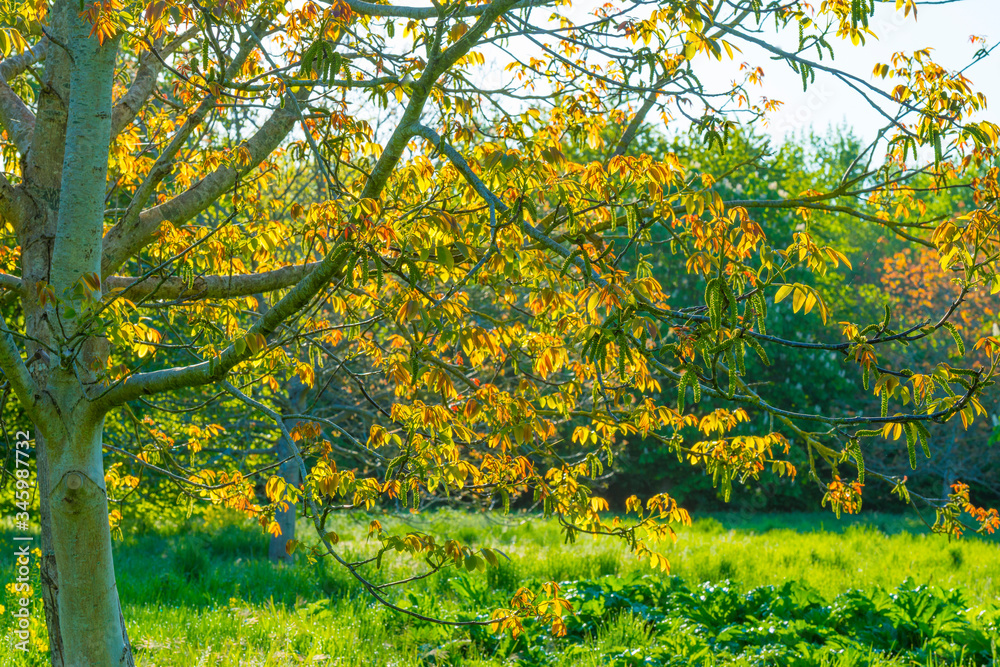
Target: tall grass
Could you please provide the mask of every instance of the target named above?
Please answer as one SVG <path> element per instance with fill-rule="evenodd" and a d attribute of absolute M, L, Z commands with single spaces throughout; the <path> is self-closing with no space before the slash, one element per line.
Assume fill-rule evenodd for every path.
<path fill-rule="evenodd" d="M 348 572 L 323 558 L 313 564 L 301 557 L 291 566 L 274 566 L 266 560 L 266 537 L 255 527 L 218 511 L 204 519 L 128 537 L 115 547 L 120 595 L 139 663 L 142 667 L 296 665 L 478 665 L 531 664 L 516 651 L 505 653 L 497 641 L 483 641 L 483 632 L 416 622 L 374 604 Z M 905 580 L 963 590 L 972 614 L 987 607 L 1000 595 L 1000 549 L 997 542 L 975 538 L 955 542 L 916 531 L 916 523 L 900 517 L 869 515 L 865 523 L 838 522 L 829 515 L 758 516 L 722 515 L 697 521 L 665 549 L 675 575 L 689 585 L 728 580 L 741 590 L 788 581 L 802 582 L 828 601 L 848 589 L 894 588 Z M 565 546 L 557 524 L 519 513 L 504 517 L 443 511 L 403 517 L 378 515 L 386 529 L 429 532 L 500 550 L 510 558 L 488 573 L 436 575 L 392 594 L 396 603 L 449 619 L 470 619 L 503 605 L 523 582 L 592 580 L 607 576 L 656 575 L 615 540 L 586 538 Z M 592 650 L 563 664 L 577 666 L 595 663 L 611 646 L 641 646 L 657 641 L 655 631 L 635 616 L 619 615 L 608 619 L 581 641 Z M 46 665 L 41 603 L 35 592 L 33 629 L 35 649 L 27 655 L 9 649 L 11 615 L 0 616 L 0 632 L 7 640 L 0 648 L 3 666 Z M 332 526 L 342 540 L 338 546 L 347 557 L 363 557 L 376 551 L 367 534 L 369 514 L 340 517 Z M 412 561 L 387 558 L 381 571 L 365 570 L 375 581 L 386 581 L 417 572 Z M 902 664 L 880 655 L 845 664 Z M 0 566 L 0 585 L 11 584 L 13 564 Z M 13 553 L 12 532 L 0 533 L 3 553 Z M 9 590 L 0 602 L 10 610 L 13 601 Z M 299 534 L 308 540 L 308 526 L 302 523 Z M 556 665 L 561 648 L 551 645 Z M 717 664 L 739 665 L 738 659 Z"/>

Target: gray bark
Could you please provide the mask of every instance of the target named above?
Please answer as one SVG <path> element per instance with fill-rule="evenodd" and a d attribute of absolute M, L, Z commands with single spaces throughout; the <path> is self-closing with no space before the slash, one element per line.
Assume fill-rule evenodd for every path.
<path fill-rule="evenodd" d="M 94 410 L 85 393 L 93 374 L 75 361 L 78 352 L 100 350 L 99 341 L 78 330 L 82 325 L 64 314 L 66 305 L 80 310 L 79 296 L 73 290 L 84 275 L 99 272 L 110 130 L 113 76 L 117 45 L 113 40 L 102 45 L 89 35 L 90 26 L 79 18 L 76 3 L 63 1 L 52 6 L 50 30 L 58 45 L 49 44 L 31 147 L 24 159 L 24 191 L 32 205 L 21 225 L 23 299 L 27 332 L 36 342 L 29 346 L 34 402 L 41 403 L 42 415 L 35 415 L 42 538 L 42 590 L 53 666 L 66 667 L 101 665 L 127 667 L 133 664 L 115 584 L 102 455 L 103 411 Z M 56 327 L 56 305 L 40 303 L 35 285 L 50 284 L 63 310 Z M 22 396 L 22 402 L 32 404 L 31 397 Z"/>
<path fill-rule="evenodd" d="M 64 664 L 68 667 L 87 667 L 98 665 L 125 667 L 134 665 L 123 621 L 115 580 L 101 444 L 104 418 L 84 413 L 76 418 L 68 440 L 55 447 L 48 475 L 54 555 L 59 569 L 57 604 Z M 72 376 L 62 384 L 68 390 L 65 399 L 71 401 L 78 384 Z"/>
<path fill-rule="evenodd" d="M 275 519 L 281 529 L 281 534 L 270 538 L 268 551 L 269 559 L 273 562 L 291 562 L 294 558 L 287 553 L 286 546 L 288 541 L 295 538 L 295 524 L 297 512 L 297 505 L 289 502 L 286 510 L 278 510 L 275 514 Z M 279 460 L 287 459 L 279 466 L 279 475 L 288 485 L 298 487 L 301 482 L 301 475 L 296 461 L 292 456 L 292 450 L 283 436 L 278 443 L 278 454 Z"/>
<path fill-rule="evenodd" d="M 51 506 L 49 501 L 51 488 L 48 458 L 48 447 L 43 435 L 36 433 L 36 471 L 39 488 L 40 506 L 41 559 L 40 566 L 41 589 L 48 635 L 51 664 L 55 667 L 61 667 L 65 664 L 58 606 L 58 570 L 52 528 Z"/>

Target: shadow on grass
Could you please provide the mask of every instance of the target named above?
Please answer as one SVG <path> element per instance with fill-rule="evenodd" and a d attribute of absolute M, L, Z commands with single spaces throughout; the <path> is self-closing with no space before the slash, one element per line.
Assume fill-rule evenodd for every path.
<path fill-rule="evenodd" d="M 310 565 L 303 557 L 291 565 L 276 565 L 267 560 L 268 537 L 253 526 L 226 525 L 213 531 L 193 530 L 186 534 L 168 535 L 148 534 L 130 538 L 116 545 L 115 561 L 121 597 L 131 605 L 176 605 L 194 608 L 216 607 L 233 598 L 255 605 L 266 603 L 290 608 L 303 601 L 327 597 L 343 598 L 355 596 L 361 592 L 355 580 L 341 566 L 331 567 L 325 558 Z"/>

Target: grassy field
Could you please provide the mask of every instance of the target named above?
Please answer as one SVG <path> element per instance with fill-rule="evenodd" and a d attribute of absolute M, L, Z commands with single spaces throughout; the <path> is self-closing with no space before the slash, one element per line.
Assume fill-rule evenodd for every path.
<path fill-rule="evenodd" d="M 588 538 L 567 549 L 555 524 L 516 514 L 504 518 L 448 512 L 405 517 L 407 529 L 432 532 L 503 550 L 511 559 L 485 575 L 463 573 L 431 577 L 395 594 L 397 603 L 452 620 L 481 619 L 505 602 L 520 584 L 559 581 L 579 612 L 569 620 L 567 637 L 553 637 L 547 627 L 530 624 L 518 641 L 480 628 L 450 628 L 415 621 L 372 604 L 346 572 L 326 562 L 275 566 L 266 561 L 266 537 L 257 529 L 220 514 L 184 525 L 125 539 L 115 551 L 119 586 L 138 662 L 143 667 L 294 665 L 808 665 L 918 665 L 997 664 L 994 640 L 1000 633 L 1000 544 L 975 538 L 956 542 L 925 534 L 913 519 L 867 514 L 862 522 L 839 521 L 830 515 L 719 516 L 697 520 L 668 551 L 673 575 L 655 574 L 614 541 Z M 336 528 L 345 554 L 356 556 L 372 552 L 366 537 L 369 514 L 341 518 Z M 43 665 L 45 653 L 16 654 L 3 646 L 3 665 Z M 412 573 L 407 561 L 387 560 L 376 580 Z M 40 603 L 36 600 L 34 630 L 44 632 Z M 384 526 L 400 528 L 401 518 L 379 515 Z M 9 641 L 11 616 L 3 614 L 0 631 Z M 0 584 L 12 582 L 12 567 L 0 568 Z M 4 553 L 14 552 L 9 533 L 3 533 Z M 13 596 L 7 590 L 1 603 L 10 610 Z"/>

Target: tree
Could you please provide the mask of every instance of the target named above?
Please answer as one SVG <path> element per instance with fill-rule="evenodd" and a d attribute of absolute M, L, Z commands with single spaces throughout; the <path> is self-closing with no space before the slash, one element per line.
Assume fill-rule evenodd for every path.
<path fill-rule="evenodd" d="M 842 175 L 864 146 L 847 131 L 839 130 L 826 136 L 796 137 L 778 141 L 740 131 L 729 137 L 724 154 L 688 133 L 667 140 L 651 135 L 651 143 L 636 144 L 636 148 L 652 154 L 668 152 L 677 154 L 684 164 L 710 175 L 722 199 L 763 200 L 809 190 L 825 191 L 836 187 Z M 784 346 L 769 348 L 769 366 L 747 360 L 754 367 L 748 372 L 775 403 L 790 411 L 841 414 L 857 410 L 869 400 L 856 374 L 846 372 L 844 356 L 833 351 L 818 355 L 815 350 Z M 787 272 L 786 279 L 791 282 L 810 280 L 829 309 L 828 320 L 867 319 L 882 313 L 884 290 L 870 288 L 879 278 L 871 274 L 867 251 L 885 231 L 876 225 L 860 226 L 850 217 L 836 212 L 814 211 L 809 232 L 846 254 L 851 266 L 819 276 L 803 268 Z M 711 477 L 692 476 L 689 466 L 677 461 L 671 447 L 651 439 L 625 449 L 612 489 L 653 491 L 667 489 L 690 509 L 728 507 L 721 499 L 713 498 Z M 808 489 L 809 481 L 802 478 L 765 478 L 747 480 L 748 489 L 731 497 L 736 508 L 762 510 L 812 507 L 824 494 L 818 489 Z M 662 252 L 651 257 L 652 274 L 675 302 L 691 303 L 704 293 L 704 279 L 685 270 L 686 255 Z M 804 325 L 788 299 L 771 308 L 767 331 L 778 338 L 808 343 L 817 341 L 817 331 Z M 757 211 L 755 217 L 775 246 L 787 246 L 803 222 L 793 209 L 774 208 Z M 664 246 L 671 242 L 666 230 L 653 228 L 650 244 Z M 792 451 L 789 456 L 796 468 L 808 464 L 805 451 Z M 744 425 L 742 433 L 753 431 Z"/>
<path fill-rule="evenodd" d="M 869 0 L 682 2 L 607 4 L 586 14 L 560 1 L 445 2 L 423 7 L 347 1 L 313 2 L 158 0 L 148 3 L 54 1 L 5 4 L 0 92 L 6 174 L 0 182 L 0 206 L 9 240 L 1 284 L 17 298 L 0 340 L 0 369 L 35 430 L 43 553 L 43 590 L 53 665 L 128 665 L 132 657 L 115 586 L 103 450 L 105 425 L 131 421 L 150 430 L 154 443 L 124 459 L 171 476 L 204 496 L 263 518 L 301 498 L 318 531 L 310 555 L 337 559 L 384 605 L 398 581 L 374 585 L 365 573 L 389 551 L 409 554 L 437 569 L 493 565 L 497 554 L 423 534 L 390 535 L 371 522 L 378 553 L 354 564 L 342 558 L 324 520 L 333 511 L 394 500 L 416 508 L 430 495 L 507 503 L 529 495 L 562 521 L 570 540 L 579 532 L 616 535 L 658 568 L 668 564 L 654 549 L 687 515 L 668 494 L 626 501 L 633 520 L 608 519 L 588 483 L 613 463 L 614 444 L 636 433 L 660 438 L 691 463 L 706 466 L 723 489 L 768 467 L 786 475 L 795 469 L 780 457 L 792 442 L 835 466 L 855 462 L 858 482 L 829 479 L 826 496 L 837 512 L 856 510 L 864 480 L 863 438 L 905 435 L 912 465 L 927 422 L 974 416 L 998 363 L 996 338 L 982 339 L 989 366 L 914 376 L 879 364 L 878 349 L 948 330 L 950 310 L 932 324 L 848 323 L 808 345 L 765 333 L 770 299 L 825 318 L 828 308 L 810 283 L 788 280 L 789 270 L 821 275 L 844 264 L 845 256 L 809 232 L 814 211 L 836 211 L 938 251 L 946 264 L 963 268 L 963 290 L 996 276 L 996 178 L 975 181 L 979 207 L 967 220 L 924 221 L 913 178 L 929 173 L 934 188 L 947 187 L 993 158 L 999 128 L 967 118 L 985 105 L 962 74 L 945 71 L 924 50 L 877 66 L 876 75 L 895 84 L 888 91 L 822 61 L 840 41 L 872 38 L 867 22 L 878 4 Z M 630 153 L 636 132 L 657 110 L 663 123 L 689 122 L 721 151 L 736 123 L 758 123 L 776 103 L 751 97 L 763 71 L 750 64 L 736 85 L 711 91 L 696 76 L 703 58 L 735 58 L 752 44 L 801 73 L 804 87 L 817 76 L 836 76 L 890 120 L 880 142 L 859 153 L 832 188 L 753 200 L 722 198 L 714 180 L 673 156 Z M 769 345 L 846 354 L 882 399 L 882 414 L 842 417 L 792 412 L 757 392 L 746 356 L 766 358 Z M 303 479 L 301 489 L 270 476 L 260 503 L 253 476 L 216 464 L 196 471 L 178 463 L 168 429 L 182 426 L 194 449 L 222 436 L 224 426 L 200 418 L 233 400 L 271 421 Z M 705 287 L 697 303 L 670 303 L 650 271 L 651 230 L 662 228 Z M 309 385 L 322 375 L 349 398 L 344 421 L 276 410 L 290 377 Z M 564 602 L 553 584 L 541 592 L 521 591 L 491 623 L 516 632 L 523 616 L 544 616 L 558 629 Z M 755 215 L 773 208 L 792 210 L 803 222 L 789 243 L 773 243 Z M 941 529 L 958 533 L 963 509 L 989 529 L 998 521 L 957 492 L 941 513 Z M 751 412 L 767 413 L 779 426 L 773 432 L 733 435 Z M 766 26 L 800 32 L 796 49 L 784 50 L 767 38 Z M 889 413 L 905 382 L 915 387 L 909 411 Z M 719 405 L 699 419 L 690 409 L 704 396 Z M 932 164 L 919 161 L 921 146 L 935 153 Z M 337 466 L 337 452 L 361 463 Z M 909 15 L 915 1 L 896 0 Z"/>
<path fill-rule="evenodd" d="M 960 267 L 945 267 L 937 253 L 921 248 L 907 248 L 899 252 L 883 257 L 881 278 L 897 312 L 901 317 L 914 320 L 929 317 L 934 306 L 959 296 L 961 301 L 951 318 L 957 334 L 968 340 L 998 335 L 993 297 L 1000 288 L 1000 283 L 995 280 L 976 285 L 971 289 L 964 289 Z M 995 482 L 1000 453 L 994 445 L 993 426 L 984 420 L 973 425 L 955 420 L 935 434 L 936 446 L 928 465 L 922 467 L 920 473 L 937 477 L 940 498 L 948 497 L 952 484 L 960 480 L 995 497 L 1000 491 Z M 896 366 L 912 368 L 926 374 L 932 374 L 951 363 L 946 356 L 958 356 L 958 350 L 943 351 L 939 349 L 952 341 L 936 341 L 931 339 L 895 352 L 893 361 Z M 960 218 L 965 210 L 975 210 L 976 206 L 970 193 L 962 190 L 938 197 L 934 210 L 951 219 Z M 988 363 L 987 351 L 980 348 L 975 354 L 982 365 Z M 993 412 L 995 397 L 985 406 Z M 900 461 L 891 467 L 902 469 L 906 464 Z"/>

